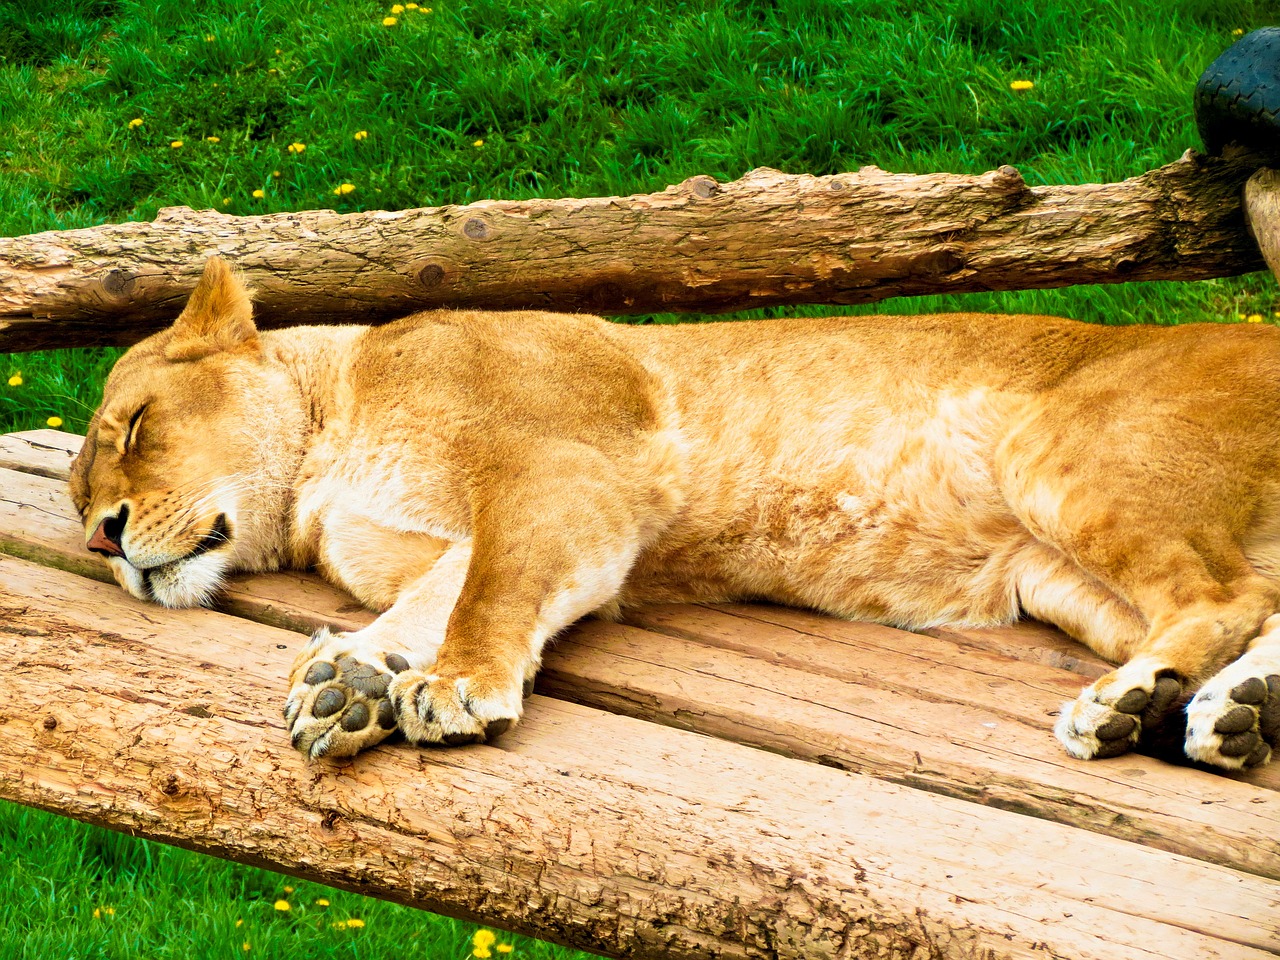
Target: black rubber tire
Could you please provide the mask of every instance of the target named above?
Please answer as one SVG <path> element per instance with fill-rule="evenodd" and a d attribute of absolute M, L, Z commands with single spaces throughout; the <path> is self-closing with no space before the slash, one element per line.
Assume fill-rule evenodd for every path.
<path fill-rule="evenodd" d="M 1204 72 L 1195 88 L 1194 113 L 1201 138 L 1210 154 L 1219 154 L 1227 144 L 1234 142 L 1269 159 L 1280 159 L 1280 27 L 1266 27 L 1247 34 L 1220 55 Z"/>

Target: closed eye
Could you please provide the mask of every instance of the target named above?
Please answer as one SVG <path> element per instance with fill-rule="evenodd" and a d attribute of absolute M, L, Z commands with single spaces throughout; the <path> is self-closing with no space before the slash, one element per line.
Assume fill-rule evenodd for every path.
<path fill-rule="evenodd" d="M 148 404 L 144 404 L 131 416 L 126 432 L 124 448 L 126 453 L 130 450 L 136 442 L 141 420 L 147 408 Z"/>

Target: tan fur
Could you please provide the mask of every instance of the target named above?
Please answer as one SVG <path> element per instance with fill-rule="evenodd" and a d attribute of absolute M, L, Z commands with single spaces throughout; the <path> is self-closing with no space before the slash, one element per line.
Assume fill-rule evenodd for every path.
<path fill-rule="evenodd" d="M 1280 604 L 1280 495 L 1272 436 L 1280 415 L 1280 331 L 1254 326 L 1101 328 L 1048 317 L 967 315 L 784 320 L 640 328 L 547 313 L 428 312 L 381 327 L 302 328 L 257 334 L 242 285 L 215 259 L 174 327 L 132 348 L 114 370 L 71 482 L 88 536 L 129 507 L 113 569 L 130 593 L 173 605 L 205 602 L 228 571 L 314 566 L 384 615 L 371 628 L 346 637 L 318 636 L 300 659 L 288 705 L 296 743 L 313 756 L 356 752 L 398 726 L 413 740 L 451 742 L 495 734 L 519 716 L 521 687 L 535 674 L 545 641 L 580 615 L 648 602 L 769 599 L 905 627 L 1007 623 L 1027 613 L 1057 624 L 1121 666 L 1065 708 L 1058 735 L 1077 757 L 1119 753 L 1172 709 L 1171 694 L 1195 687 L 1242 654 Z M 346 679 L 358 661 L 395 675 L 366 695 Z M 1216 756 L 1201 728 L 1198 755 L 1227 766 L 1264 762 L 1262 743 L 1246 757 Z M 320 693 L 337 687 L 346 711 L 321 717 Z M 350 731 L 357 701 L 385 720 Z M 129 421 L 146 405 L 127 449 Z"/>

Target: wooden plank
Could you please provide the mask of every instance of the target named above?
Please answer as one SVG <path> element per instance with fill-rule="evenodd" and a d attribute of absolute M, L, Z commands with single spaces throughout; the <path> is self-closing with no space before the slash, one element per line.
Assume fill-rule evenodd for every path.
<path fill-rule="evenodd" d="M 928 703 L 946 699 L 978 705 L 1013 718 L 1045 717 L 1050 727 L 1063 701 L 1074 698 L 1083 684 L 1080 674 L 1089 679 L 1106 662 L 1045 624 L 1029 623 L 998 629 L 936 629 L 920 635 L 872 624 L 842 620 L 806 611 L 766 605 L 706 605 L 696 608 L 650 607 L 628 613 L 626 622 L 652 630 L 787 663 L 838 678 L 879 677 L 901 689 L 917 691 Z M 1231 779 L 1280 792 L 1280 764 L 1240 772 L 1200 769 L 1211 777 Z M 1031 649 L 1037 635 L 1057 636 L 1080 651 L 1066 657 L 1076 669 L 1069 673 L 1055 652 L 1040 662 Z M 895 675 L 887 671 L 895 655 L 906 656 Z M 933 682 L 941 665 L 949 671 L 940 681 Z M 966 682 L 965 672 L 978 674 Z"/>
<path fill-rule="evenodd" d="M 67 480 L 71 462 L 83 444 L 83 437 L 52 429 L 36 430 L 0 435 L 0 468 L 17 470 L 54 479 Z"/>
<path fill-rule="evenodd" d="M 209 611 L 167 611 L 136 602 L 117 588 L 0 556 L 0 648 L 13 680 L 0 713 L 0 795 L 95 822 L 352 889 L 620 956 L 649 957 L 1261 957 L 1280 950 L 1280 883 L 1097 835 L 538 696 L 531 698 L 526 720 L 497 745 L 438 750 L 382 747 L 346 763 L 307 764 L 288 745 L 278 711 L 295 636 Z"/>
<path fill-rule="evenodd" d="M 1041 681 L 1015 670 L 989 674 L 982 664 L 967 668 L 939 666 L 922 657 L 915 662 L 915 681 L 909 659 L 874 653 L 866 659 L 883 665 L 854 679 L 848 659 L 840 665 L 842 677 L 807 671 L 742 653 L 676 638 L 660 643 L 650 632 L 591 621 L 579 624 L 547 656 L 537 690 L 578 702 L 874 776 L 937 793 L 1028 814 L 1280 879 L 1280 844 L 1258 843 L 1259 836 L 1280 836 L 1280 793 L 1266 787 L 1133 755 L 1113 763 L 1085 763 L 1066 756 L 1049 730 L 1061 698 L 1039 690 Z M 784 662 L 831 651 L 831 644 L 791 645 L 783 635 L 775 644 Z M 963 692 L 984 687 L 994 694 L 986 703 Z M 667 610 L 677 620 L 685 610 Z"/>
<path fill-rule="evenodd" d="M 1280 851 L 1256 838 L 1280 835 L 1280 794 L 1273 790 L 1276 773 L 1252 770 L 1235 780 L 1134 756 L 1111 763 L 1087 763 L 1068 759 L 1050 733 L 1060 703 L 1075 696 L 1083 680 L 1071 672 L 971 648 L 963 635 L 924 637 L 873 624 L 851 623 L 778 607 L 737 605 L 720 608 L 665 606 L 633 611 L 626 626 L 587 621 L 572 629 L 549 651 L 537 689 L 570 701 L 667 724 L 953 796 L 1018 811 L 1280 879 Z M 0 470 L 0 550 L 73 570 L 76 558 L 106 566 L 83 552 L 81 531 L 55 482 Z M 373 620 L 349 596 L 303 573 L 234 577 L 219 609 L 305 633 L 326 622 L 352 629 Z"/>

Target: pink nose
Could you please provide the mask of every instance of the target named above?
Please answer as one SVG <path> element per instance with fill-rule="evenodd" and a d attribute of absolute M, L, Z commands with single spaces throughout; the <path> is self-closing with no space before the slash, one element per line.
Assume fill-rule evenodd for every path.
<path fill-rule="evenodd" d="M 89 550 L 111 557 L 124 557 L 125 554 L 116 532 L 123 527 L 117 518 L 107 518 L 100 523 L 88 541 L 86 545 Z M 111 524 L 110 529 L 107 524 Z"/>

